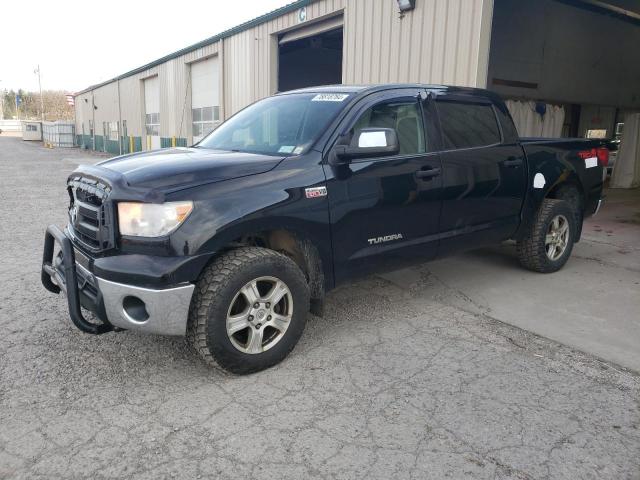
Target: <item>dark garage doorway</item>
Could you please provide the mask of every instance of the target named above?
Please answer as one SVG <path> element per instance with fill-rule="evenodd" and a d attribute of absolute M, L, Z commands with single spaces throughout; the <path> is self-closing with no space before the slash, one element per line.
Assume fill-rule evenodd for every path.
<path fill-rule="evenodd" d="M 306 32 L 311 34 L 306 36 L 303 30 L 291 32 L 282 36 L 279 40 L 278 57 L 278 91 L 285 91 L 319 85 L 342 84 L 343 30 L 340 19 L 339 23 L 335 20 L 331 23 L 307 27 Z M 321 32 L 313 34 L 313 30 Z"/>

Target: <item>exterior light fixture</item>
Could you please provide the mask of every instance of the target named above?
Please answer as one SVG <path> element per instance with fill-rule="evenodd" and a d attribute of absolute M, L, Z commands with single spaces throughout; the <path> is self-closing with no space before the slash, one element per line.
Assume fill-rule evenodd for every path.
<path fill-rule="evenodd" d="M 412 10 L 415 8 L 415 1 L 417 0 L 397 0 L 398 5 L 400 12 L 404 12 Z"/>

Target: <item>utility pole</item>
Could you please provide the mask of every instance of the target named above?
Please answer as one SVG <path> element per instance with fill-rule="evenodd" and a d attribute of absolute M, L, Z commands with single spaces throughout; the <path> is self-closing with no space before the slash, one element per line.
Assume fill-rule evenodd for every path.
<path fill-rule="evenodd" d="M 40 96 L 41 110 L 41 120 L 43 123 L 45 119 L 44 112 L 44 107 L 42 90 L 41 81 L 40 68 L 38 64 L 36 71 L 35 69 L 33 73 L 37 73 L 38 77 L 39 87 Z"/>

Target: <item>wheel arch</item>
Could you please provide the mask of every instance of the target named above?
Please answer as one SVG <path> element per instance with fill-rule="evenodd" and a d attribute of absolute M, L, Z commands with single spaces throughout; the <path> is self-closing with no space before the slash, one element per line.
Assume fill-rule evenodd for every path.
<path fill-rule="evenodd" d="M 232 249 L 252 246 L 266 248 L 282 253 L 293 260 L 305 275 L 309 288 L 311 300 L 311 312 L 317 315 L 323 315 L 323 300 L 326 292 L 333 287 L 333 275 L 332 260 L 330 256 L 330 248 L 323 248 L 322 240 L 311 235 L 308 230 L 289 225 L 279 225 L 269 226 L 258 224 L 250 224 L 239 230 L 235 228 L 233 235 L 226 235 L 227 239 L 217 245 L 216 252 L 210 259 L 203 269 L 217 258 Z"/>
<path fill-rule="evenodd" d="M 576 227 L 575 238 L 575 243 L 579 242 L 581 235 L 584 216 L 584 211 L 586 200 L 586 195 L 583 187 L 575 172 L 564 180 L 553 185 L 546 194 L 545 198 L 564 200 L 568 202 L 574 210 L 575 214 L 575 223 Z"/>
<path fill-rule="evenodd" d="M 582 211 L 586 204 L 586 195 L 581 178 L 573 165 L 568 161 L 553 155 L 544 154 L 544 161 L 534 161 L 531 166 L 532 172 L 527 189 L 528 193 L 524 203 L 521 215 L 521 223 L 513 238 L 519 241 L 526 235 L 533 221 L 535 215 L 541 207 L 545 199 L 566 199 L 564 193 L 572 189 L 578 192 Z M 579 240 L 582 228 L 583 210 L 576 219 L 578 227 L 576 241 Z M 535 186 L 535 177 L 540 174 L 544 177 L 544 184 L 541 188 Z"/>

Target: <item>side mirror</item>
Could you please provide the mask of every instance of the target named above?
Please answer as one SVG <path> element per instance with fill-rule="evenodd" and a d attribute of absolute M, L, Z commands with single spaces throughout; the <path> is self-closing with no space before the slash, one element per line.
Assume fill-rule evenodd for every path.
<path fill-rule="evenodd" d="M 399 143 L 395 129 L 387 128 L 364 128 L 366 129 L 357 130 L 353 136 L 349 145 L 335 145 L 333 154 L 330 159 L 330 164 L 341 164 L 357 158 L 371 158 L 394 155 L 399 152 Z"/>

